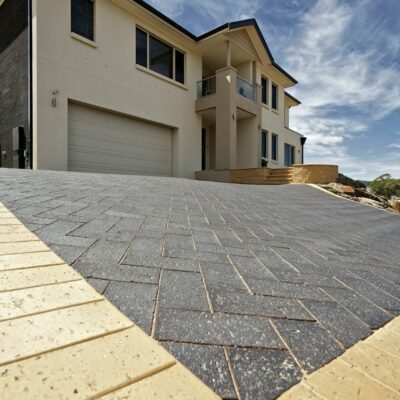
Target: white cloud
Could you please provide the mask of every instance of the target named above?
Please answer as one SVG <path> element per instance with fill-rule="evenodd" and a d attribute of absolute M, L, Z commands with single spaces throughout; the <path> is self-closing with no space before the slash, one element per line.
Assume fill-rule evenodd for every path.
<path fill-rule="evenodd" d="M 292 125 L 294 129 L 306 134 L 309 138 L 307 145 L 308 162 L 329 162 L 340 163 L 350 175 L 352 170 L 358 176 L 364 168 L 358 167 L 363 157 L 353 158 L 349 156 L 345 140 L 362 134 L 372 122 L 382 119 L 394 111 L 400 109 L 400 70 L 390 66 L 382 66 L 382 41 L 386 36 L 375 27 L 369 29 L 379 34 L 374 35 L 365 28 L 361 35 L 369 39 L 369 45 L 364 48 L 357 45 L 358 33 L 354 26 L 368 26 L 364 20 L 363 8 L 368 4 L 368 0 L 360 0 L 347 4 L 337 0 L 318 0 L 315 6 L 302 16 L 299 32 L 287 48 L 286 63 L 289 71 L 301 82 L 292 92 L 302 100 L 303 105 L 292 111 Z M 390 166 L 391 161 L 400 163 L 399 158 L 386 158 L 380 160 L 365 162 L 369 163 L 368 170 L 374 168 L 375 172 L 369 171 L 368 175 L 378 173 L 381 169 L 380 164 L 385 163 L 386 168 L 391 167 L 394 172 L 400 172 L 396 165 Z M 386 45 L 393 51 L 399 51 L 398 38 L 396 42 L 390 35 Z"/>
<path fill-rule="evenodd" d="M 241 0 L 204 0 L 200 1 L 176 0 L 149 0 L 149 3 L 161 11 L 172 17 L 176 17 L 182 14 L 185 5 L 193 10 L 194 14 L 212 21 L 214 25 L 219 25 L 223 23 L 242 19 L 253 18 L 257 13 L 266 3 L 262 0 L 249 0 L 245 1 Z"/>
<path fill-rule="evenodd" d="M 400 149 L 400 144 L 396 143 L 393 143 L 388 146 L 390 148 Z"/>

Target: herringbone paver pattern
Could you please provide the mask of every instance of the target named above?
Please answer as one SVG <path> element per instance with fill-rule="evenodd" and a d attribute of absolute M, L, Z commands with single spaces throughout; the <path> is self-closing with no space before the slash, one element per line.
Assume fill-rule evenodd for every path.
<path fill-rule="evenodd" d="M 0 200 L 63 259 L 68 262 L 127 316 L 160 342 L 224 399 L 274 399 L 307 374 L 319 368 L 400 313 L 400 217 L 333 197 L 307 186 L 245 186 L 167 178 L 83 174 L 55 172 L 0 170 Z"/>

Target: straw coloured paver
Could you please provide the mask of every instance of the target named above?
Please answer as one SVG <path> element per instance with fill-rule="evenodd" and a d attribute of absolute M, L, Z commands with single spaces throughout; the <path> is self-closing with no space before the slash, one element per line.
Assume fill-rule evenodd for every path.
<path fill-rule="evenodd" d="M 11 239 L 2 248 L 5 256 L 0 262 L 0 399 L 78 399 L 103 397 L 113 399 L 121 398 L 128 399 L 138 398 L 147 399 L 219 399 L 216 395 L 166 351 L 99 294 L 76 272 L 69 266 L 62 263 L 60 259 L 34 235 L 29 233 L 19 221 L 0 203 L 0 220 L 10 222 L 2 225 L 2 232 Z M 32 253 L 32 243 L 41 245 L 41 252 Z M 20 227 L 20 233 L 13 234 L 15 225 Z M 47 266 L 52 257 L 55 263 Z M 11 252 L 15 262 L 10 260 Z"/>
<path fill-rule="evenodd" d="M 321 397 L 319 390 L 311 391 L 302 383 L 312 375 L 400 314 L 400 216 L 340 199 L 306 185 L 266 186 L 237 185 L 167 178 L 87 174 L 40 171 L 15 171 L 1 169 L 0 174 L 0 200 L 23 222 L 27 229 L 13 222 L 7 214 L 0 217 L 0 263 L 5 273 L 0 282 L 4 282 L 0 312 L 0 319 L 13 318 L 25 326 L 24 314 L 39 315 L 54 311 L 54 330 L 64 317 L 63 304 L 68 308 L 81 308 L 82 314 L 99 315 L 104 311 L 88 307 L 104 296 L 131 321 L 155 339 L 223 399 L 275 399 L 293 386 L 311 399 Z M 121 388 L 112 395 L 103 392 L 103 398 L 145 397 L 143 390 L 159 396 L 157 382 L 171 382 L 172 367 L 150 381 Z M 52 286 L 42 268 L 60 266 L 53 279 L 59 287 L 58 296 L 50 289 L 37 291 L 41 281 Z M 68 265 L 86 278 L 92 288 L 83 288 L 74 274 L 65 270 Z M 23 298 L 12 290 L 17 290 L 40 303 L 28 300 L 14 310 L 11 305 L 20 303 Z M 32 232 L 55 252 L 43 251 L 43 244 L 32 239 L 28 232 Z M 67 314 L 72 323 L 80 324 L 77 314 Z M 391 394 L 395 388 L 380 380 Z M 8 352 L 15 357 L 16 349 L 11 346 Z M 26 272 L 31 266 L 37 267 L 35 273 Z M 43 306 L 43 293 L 48 300 Z M 100 326 L 106 320 L 99 317 Z"/>

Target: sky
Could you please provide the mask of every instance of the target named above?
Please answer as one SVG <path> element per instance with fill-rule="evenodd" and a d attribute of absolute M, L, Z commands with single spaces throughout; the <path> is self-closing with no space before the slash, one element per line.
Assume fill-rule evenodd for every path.
<path fill-rule="evenodd" d="M 256 18 L 276 62 L 300 82 L 287 91 L 302 101 L 302 105 L 291 110 L 290 127 L 307 136 L 305 163 L 328 163 L 339 164 L 341 172 L 355 179 L 371 180 L 385 173 L 400 178 L 400 0 L 169 0 L 146 0 L 152 5 L 190 31 L 198 35 L 226 22 L 250 18 Z"/>

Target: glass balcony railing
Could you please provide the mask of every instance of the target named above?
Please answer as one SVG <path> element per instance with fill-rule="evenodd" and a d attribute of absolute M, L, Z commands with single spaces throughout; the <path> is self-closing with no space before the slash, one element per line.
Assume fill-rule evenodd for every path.
<path fill-rule="evenodd" d="M 210 77 L 197 82 L 197 99 L 217 94 L 216 93 L 216 76 L 212 76 Z"/>
<path fill-rule="evenodd" d="M 237 75 L 237 92 L 239 95 L 244 97 L 254 102 L 255 102 L 256 98 L 256 87 L 241 77 Z"/>

